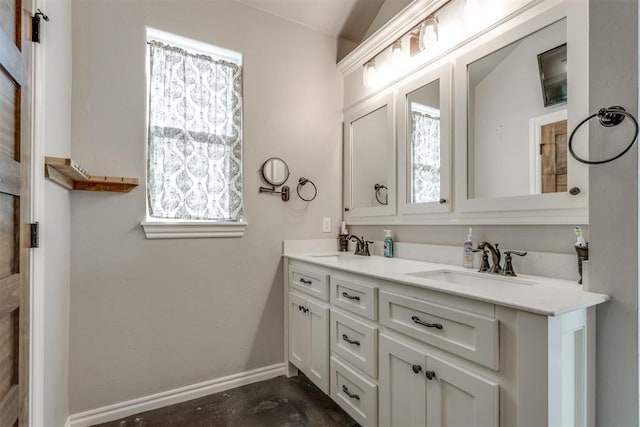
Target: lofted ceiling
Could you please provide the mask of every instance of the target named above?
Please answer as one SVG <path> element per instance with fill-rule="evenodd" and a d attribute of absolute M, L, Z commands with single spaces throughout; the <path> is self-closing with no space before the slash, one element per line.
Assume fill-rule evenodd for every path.
<path fill-rule="evenodd" d="M 410 0 L 236 0 L 246 5 L 300 24 L 312 29 L 334 37 L 347 43 L 348 48 L 340 54 L 338 59 L 383 25 L 386 21 L 412 1 Z"/>

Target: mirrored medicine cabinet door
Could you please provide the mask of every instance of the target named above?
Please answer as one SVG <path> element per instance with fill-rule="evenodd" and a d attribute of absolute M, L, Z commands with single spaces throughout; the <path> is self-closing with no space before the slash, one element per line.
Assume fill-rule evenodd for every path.
<path fill-rule="evenodd" d="M 367 101 L 352 109 L 345 112 L 344 121 L 344 160 L 344 200 L 345 218 L 350 219 L 361 217 L 383 216 L 395 214 L 396 199 L 395 180 L 395 141 L 393 123 L 394 116 L 393 97 L 392 92 Z"/>
<path fill-rule="evenodd" d="M 567 141 L 571 123 L 575 124 L 588 115 L 587 81 L 582 70 L 586 70 L 586 41 L 580 39 L 580 25 L 575 25 L 572 32 L 568 32 L 566 8 L 556 7 L 530 19 L 477 48 L 456 58 L 456 204 L 461 212 L 554 210 L 573 209 L 573 214 L 586 216 L 588 168 L 567 155 Z M 576 136 L 575 145 L 582 154 L 587 151 L 587 133 Z"/>
<path fill-rule="evenodd" d="M 451 211 L 451 172 L 450 168 L 451 158 L 451 97 L 451 67 L 449 63 L 438 68 L 424 73 L 400 88 L 397 99 L 397 116 L 399 155 L 399 213 L 404 214 L 434 213 Z"/>

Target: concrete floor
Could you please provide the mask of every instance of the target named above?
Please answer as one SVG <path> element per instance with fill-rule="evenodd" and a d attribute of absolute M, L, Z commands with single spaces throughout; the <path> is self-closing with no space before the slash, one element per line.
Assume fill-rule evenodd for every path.
<path fill-rule="evenodd" d="M 309 380 L 302 374 L 292 379 L 282 376 L 182 403 L 138 414 L 122 419 L 98 425 L 100 427 L 129 427 L 170 426 L 174 427 L 235 426 L 241 427 L 258 426 L 343 426 L 353 427 L 359 425 L 335 403 Z"/>

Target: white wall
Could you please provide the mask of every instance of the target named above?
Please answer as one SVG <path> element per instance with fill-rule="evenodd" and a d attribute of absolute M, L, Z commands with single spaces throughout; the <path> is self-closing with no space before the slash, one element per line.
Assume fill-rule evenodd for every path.
<path fill-rule="evenodd" d="M 72 154 L 89 172 L 138 177 L 144 182 L 145 160 L 145 25 L 244 53 L 244 165 L 245 211 L 249 226 L 243 239 L 146 240 L 139 225 L 145 214 L 144 185 L 127 194 L 77 192 L 72 195 L 70 409 L 74 413 L 260 367 L 283 362 L 281 246 L 283 239 L 335 237 L 341 204 L 341 122 L 342 92 L 336 64 L 336 39 L 230 1 L 77 1 L 73 2 L 73 49 Z M 293 193 L 291 201 L 284 204 L 279 197 L 257 194 L 261 182 L 257 169 L 270 156 L 280 156 L 289 163 Z M 294 188 L 300 175 L 315 181 L 319 196 L 309 204 L 299 201 Z M 327 216 L 334 220 L 331 234 L 321 234 L 321 218 Z"/>
<path fill-rule="evenodd" d="M 638 426 L 638 173 L 637 144 L 628 154 L 609 164 L 590 167 L 589 185 L 591 238 L 590 245 L 589 290 L 609 294 L 613 300 L 597 308 L 596 401 L 596 426 Z M 589 109 L 592 113 L 605 106 L 620 105 L 637 116 L 638 112 L 638 18 L 637 1 L 589 0 L 590 47 L 589 56 Z M 628 122 L 615 129 L 604 129 L 591 120 L 589 149 L 591 158 L 601 158 L 617 152 L 629 141 L 632 130 Z M 625 34 L 620 38 L 615 35 Z"/>
<path fill-rule="evenodd" d="M 45 425 L 64 425 L 69 412 L 68 398 L 69 310 L 70 262 L 70 195 L 69 191 L 47 180 L 44 184 L 44 201 L 42 217 L 40 219 L 42 232 L 39 256 L 44 260 L 44 281 L 36 292 L 42 292 L 44 303 L 42 313 L 36 313 L 43 321 L 37 327 L 43 327 L 44 342 L 40 353 L 44 355 L 42 393 L 43 403 L 42 412 L 35 415 L 34 426 L 41 422 Z M 42 24 L 41 44 L 34 47 L 43 55 L 36 57 L 43 62 L 35 62 L 44 79 L 36 83 L 36 90 L 41 91 L 43 105 L 37 111 L 43 114 L 35 118 L 42 134 L 45 154 L 49 156 L 69 157 L 71 136 L 71 2 L 63 0 L 46 0 L 38 6 L 51 17 L 51 22 Z"/>

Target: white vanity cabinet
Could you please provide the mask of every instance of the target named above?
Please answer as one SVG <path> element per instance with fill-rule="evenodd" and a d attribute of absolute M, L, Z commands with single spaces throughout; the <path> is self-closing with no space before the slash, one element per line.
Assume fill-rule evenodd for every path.
<path fill-rule="evenodd" d="M 290 282 L 290 290 L 288 290 L 288 353 L 289 361 L 302 371 L 325 393 L 329 393 L 329 306 L 325 302 L 309 295 L 321 295 L 328 296 L 326 274 L 310 269 L 301 269 L 293 267 L 289 270 Z M 307 292 L 307 295 L 299 291 Z"/>
<path fill-rule="evenodd" d="M 576 287 L 570 292 L 561 286 L 574 287 L 570 282 L 558 283 L 559 288 L 548 287 L 539 295 L 534 286 L 546 287 L 545 281 L 562 282 L 555 279 L 535 278 L 538 284 L 520 286 L 519 291 L 504 287 L 493 289 L 484 284 L 492 300 L 478 298 L 478 294 L 454 294 L 434 281 L 412 282 L 399 276 L 403 260 L 375 258 L 321 262 L 322 256 L 286 256 L 285 328 L 286 364 L 290 376 L 300 369 L 360 424 L 366 426 L 499 426 L 591 425 L 593 419 L 594 329 L 595 305 L 607 301 L 608 296 L 584 292 Z M 553 312 L 541 313 L 550 297 L 565 299 Z M 319 282 L 318 286 L 299 287 L 301 277 L 307 281 L 312 275 Z M 388 265 L 388 276 L 381 272 L 381 265 Z M 311 295 L 327 295 L 325 301 Z M 411 269 L 429 267 L 410 264 Z M 446 267 L 429 265 L 437 271 Z"/>

